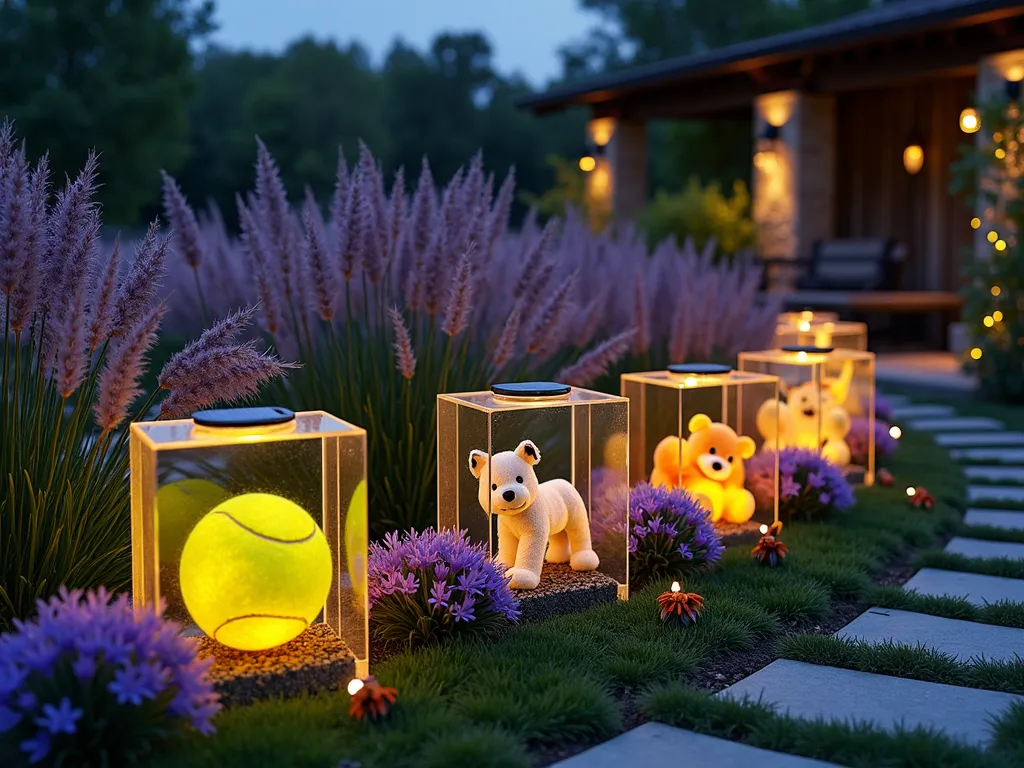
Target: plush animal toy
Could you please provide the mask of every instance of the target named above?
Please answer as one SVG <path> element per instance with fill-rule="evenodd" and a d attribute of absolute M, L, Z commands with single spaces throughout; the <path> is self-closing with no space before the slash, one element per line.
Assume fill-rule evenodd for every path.
<path fill-rule="evenodd" d="M 539 584 L 544 560 L 554 563 L 568 563 L 574 571 L 595 571 L 600 561 L 592 547 L 589 521 L 583 499 L 573 485 L 561 478 L 539 483 L 533 467 L 541 461 L 540 451 L 531 440 L 523 440 L 515 450 L 497 453 L 492 457 L 479 450 L 471 451 L 469 459 L 470 472 L 480 481 L 478 498 L 483 509 L 498 516 L 498 549 L 496 560 L 509 569 L 511 587 L 515 589 L 535 589 Z"/>
<path fill-rule="evenodd" d="M 821 451 L 823 457 L 837 466 L 847 466 L 851 459 L 850 449 L 845 439 L 851 428 L 850 416 L 844 406 L 849 393 L 852 368 L 844 366 L 843 374 L 837 379 L 820 383 L 808 382 L 788 389 L 786 402 L 767 401 L 759 408 L 756 420 L 758 428 L 768 445 L 778 439 L 778 448 L 795 447 Z"/>
<path fill-rule="evenodd" d="M 755 451 L 754 441 L 750 437 L 737 435 L 733 429 L 724 423 L 713 422 L 707 414 L 697 414 L 691 418 L 688 425 L 690 436 L 688 440 L 672 436 L 664 438 L 656 448 L 651 483 L 668 487 L 682 487 L 702 500 L 711 513 L 712 520 L 735 524 L 746 523 L 755 512 L 755 501 L 752 494 L 744 488 L 745 476 L 743 461 L 752 457 Z"/>

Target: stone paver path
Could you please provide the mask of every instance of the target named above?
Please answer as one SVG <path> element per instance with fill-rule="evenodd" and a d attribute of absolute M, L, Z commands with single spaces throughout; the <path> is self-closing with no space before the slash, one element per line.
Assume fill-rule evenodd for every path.
<path fill-rule="evenodd" d="M 992 739 L 991 719 L 1001 714 L 1015 702 L 1024 703 L 1024 697 L 999 692 L 952 686 L 785 660 L 776 660 L 766 667 L 717 694 L 736 699 L 747 697 L 776 705 L 779 711 L 799 718 L 867 722 L 890 731 L 903 727 L 921 726 L 941 731 L 951 738 L 985 747 Z"/>
<path fill-rule="evenodd" d="M 935 440 L 938 445 L 945 447 L 993 446 L 1000 445 L 1024 446 L 1024 433 L 1019 432 L 999 431 L 991 431 L 949 432 L 935 434 Z"/>
<path fill-rule="evenodd" d="M 904 586 L 905 590 L 918 592 L 923 595 L 963 597 L 969 602 L 978 606 L 1005 600 L 1024 603 L 1024 580 L 929 568 L 918 571 Z"/>
<path fill-rule="evenodd" d="M 1019 502 L 1024 502 L 1024 486 L 1014 485 L 973 485 L 968 487 L 967 492 L 967 501 L 974 502 L 984 499 L 989 500 L 1001 500 Z"/>
<path fill-rule="evenodd" d="M 642 766 L 646 768 L 674 768 L 687 765 L 714 766 L 720 768 L 825 768 L 834 764 L 756 748 L 735 742 L 699 734 L 658 723 L 648 722 L 611 740 L 556 764 L 556 768 L 624 768 L 628 766 Z"/>
<path fill-rule="evenodd" d="M 907 405 L 902 406 L 893 407 L 892 411 L 894 419 L 899 420 L 925 418 L 932 418 L 953 416 L 956 412 L 951 406 L 941 405 Z"/>
<path fill-rule="evenodd" d="M 1019 629 L 952 619 L 887 608 L 873 607 L 835 634 L 839 638 L 860 640 L 874 644 L 892 642 L 904 645 L 923 646 L 950 655 L 965 663 L 978 660 L 980 656 L 987 660 L 1014 660 L 1024 653 L 1024 629 Z"/>
<path fill-rule="evenodd" d="M 967 557 L 991 559 L 996 558 L 1005 558 L 1015 560 L 1024 560 L 1024 543 L 993 541 L 959 537 L 954 537 L 945 547 L 946 552 L 962 555 Z"/>
<path fill-rule="evenodd" d="M 988 466 L 964 466 L 963 471 L 967 479 L 1024 484 L 1024 466 L 1004 465 L 990 465 Z"/>
<path fill-rule="evenodd" d="M 1008 465 L 1019 464 L 1024 464 L 1024 447 L 1004 447 L 1002 448 L 971 448 L 950 450 L 950 456 L 957 461 L 990 461 Z"/>
<path fill-rule="evenodd" d="M 992 509 L 967 509 L 963 522 L 968 525 L 988 526 L 1013 530 L 1024 530 L 1024 511 Z"/>
<path fill-rule="evenodd" d="M 997 420 L 983 417 L 950 417 L 948 418 L 933 418 L 912 420 L 907 423 L 908 427 L 915 430 L 931 432 L 1001 429 L 1004 425 Z"/>

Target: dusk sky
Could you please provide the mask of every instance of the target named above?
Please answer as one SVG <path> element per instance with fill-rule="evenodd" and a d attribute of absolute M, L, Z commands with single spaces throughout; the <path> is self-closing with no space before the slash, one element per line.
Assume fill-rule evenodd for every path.
<path fill-rule="evenodd" d="M 486 33 L 495 52 L 495 67 L 504 74 L 518 70 L 535 86 L 540 86 L 561 71 L 556 49 L 570 39 L 577 39 L 598 22 L 598 16 L 579 10 L 576 0 L 286 0 L 218 0 L 216 18 L 220 28 L 214 39 L 222 45 L 277 51 L 301 35 L 312 34 L 318 39 L 333 38 L 342 43 L 357 38 L 371 53 L 375 64 L 379 63 L 396 36 L 423 51 L 438 32 L 481 30 Z"/>

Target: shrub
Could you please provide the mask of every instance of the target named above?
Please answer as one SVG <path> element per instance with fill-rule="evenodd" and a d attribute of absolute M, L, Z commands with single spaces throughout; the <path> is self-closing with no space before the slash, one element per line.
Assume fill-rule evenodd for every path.
<path fill-rule="evenodd" d="M 442 642 L 461 635 L 489 634 L 509 621 L 518 620 L 519 611 L 502 566 L 491 560 L 484 546 L 471 544 L 466 533 L 447 530 L 439 532 L 429 529 L 419 533 L 412 531 L 402 537 L 396 532 L 386 534 L 383 544 L 371 544 L 368 573 L 369 595 L 374 632 L 383 642 L 413 647 Z"/>
<path fill-rule="evenodd" d="M 779 452 L 779 517 L 787 521 L 797 519 L 810 520 L 817 519 L 833 512 L 850 508 L 855 502 L 853 491 L 842 470 L 824 459 L 816 451 L 786 447 Z M 747 463 L 747 487 L 752 491 L 759 509 L 771 509 L 774 503 L 774 471 L 775 457 L 773 452 L 767 451 L 758 454 Z"/>
<path fill-rule="evenodd" d="M 11 123 L 0 125 L 0 312 L 4 329 L 0 425 L 0 630 L 13 618 L 30 614 L 37 599 L 50 596 L 58 586 L 124 588 L 130 579 L 130 514 L 126 479 L 129 463 L 125 422 L 143 417 L 158 402 L 163 415 L 174 415 L 254 394 L 260 384 L 285 370 L 278 360 L 234 340 L 250 314 L 242 313 L 220 323 L 167 364 L 160 385 L 141 407 L 135 407 L 148 351 L 154 343 L 167 304 L 154 302 L 169 245 L 153 224 L 124 269 L 118 245 L 104 251 L 100 247 L 101 212 L 93 199 L 97 188 L 98 162 L 92 154 L 81 173 L 50 200 L 47 156 L 31 169 L 23 146 L 16 146 Z"/>
<path fill-rule="evenodd" d="M 852 416 L 851 421 L 851 429 L 846 437 L 851 453 L 851 462 L 863 465 L 867 463 L 868 442 L 868 419 L 862 416 Z M 874 436 L 876 463 L 893 454 L 898 446 L 898 441 L 889 434 L 890 424 L 876 418 L 874 425 Z"/>
<path fill-rule="evenodd" d="M 709 244 L 716 245 L 722 253 L 730 256 L 755 246 L 756 229 L 750 211 L 751 199 L 745 183 L 741 181 L 734 182 L 731 196 L 724 195 L 716 182 L 703 187 L 697 177 L 692 177 L 681 192 L 673 194 L 660 190 L 649 204 L 640 219 L 639 226 L 646 233 L 649 244 L 653 245 L 673 236 L 680 243 L 690 237 L 699 249 Z"/>
<path fill-rule="evenodd" d="M 631 527 L 629 541 L 631 556 L 631 579 L 638 587 L 661 579 L 682 579 L 692 574 L 710 569 L 722 556 L 725 548 L 710 519 L 708 511 L 701 506 L 695 498 L 682 489 L 671 490 L 642 483 L 634 487 L 630 500 Z"/>
<path fill-rule="evenodd" d="M 193 316 L 201 316 L 198 289 L 242 301 L 260 298 L 262 326 L 283 356 L 305 364 L 271 395 L 294 408 L 325 409 L 368 428 L 369 485 L 374 533 L 430 526 L 436 519 L 436 393 L 479 390 L 502 379 L 551 378 L 578 385 L 590 384 L 628 351 L 682 359 L 716 349 L 728 354 L 769 343 L 778 307 L 776 298 L 759 300 L 760 267 L 748 260 L 716 265 L 712 254 L 666 242 L 648 259 L 645 246 L 628 227 L 596 237 L 576 211 L 541 228 L 529 217 L 518 234 L 507 231 L 515 184 L 511 171 L 499 185 L 477 156 L 438 193 L 428 164 L 424 161 L 411 198 L 405 191 L 405 172 L 399 169 L 389 187 L 375 159 L 364 146 L 353 169 L 340 157 L 336 188 L 326 221 L 314 201 L 307 199 L 299 214 L 292 210 L 271 154 L 260 144 L 254 193 L 239 201 L 241 241 L 230 239 L 215 213 L 198 219 L 167 179 L 168 213 L 184 251 L 195 255 L 180 264 L 171 287 L 192 302 Z M 676 307 L 669 316 L 655 316 L 651 308 Z"/>
<path fill-rule="evenodd" d="M 57 765 L 114 765 L 135 761 L 153 751 L 153 747 L 190 728 L 205 734 L 213 732 L 211 719 L 220 706 L 206 673 L 211 660 L 197 661 L 193 642 L 179 636 L 180 627 L 149 608 L 133 611 L 127 594 L 113 599 L 103 590 L 87 594 L 62 588 L 58 597 L 39 602 L 36 620 L 16 623 L 17 631 L 0 636 L 0 757 L 7 761 L 46 762 Z"/>

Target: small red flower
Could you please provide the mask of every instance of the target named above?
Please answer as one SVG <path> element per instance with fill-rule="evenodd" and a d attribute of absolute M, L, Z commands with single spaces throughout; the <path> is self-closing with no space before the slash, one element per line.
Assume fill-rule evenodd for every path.
<path fill-rule="evenodd" d="M 672 591 L 663 593 L 657 598 L 660 608 L 660 618 L 663 623 L 686 626 L 697 621 L 704 606 L 704 600 L 699 594 L 680 591 L 678 581 L 672 584 Z"/>
<path fill-rule="evenodd" d="M 893 474 L 889 470 L 882 468 L 877 471 L 877 478 L 880 485 L 884 487 L 891 487 L 895 481 Z"/>
<path fill-rule="evenodd" d="M 934 506 L 935 502 L 935 498 L 923 487 L 918 487 L 910 500 L 911 505 L 916 508 L 922 508 L 930 511 Z"/>
<path fill-rule="evenodd" d="M 788 548 L 786 544 L 777 538 L 781 534 L 782 521 L 775 521 L 752 550 L 751 555 L 759 564 L 771 567 L 776 567 L 782 563 L 788 553 Z"/>
<path fill-rule="evenodd" d="M 380 685 L 375 676 L 371 675 L 361 681 L 362 685 L 356 688 L 356 679 L 349 684 L 349 690 L 352 695 L 349 714 L 352 718 L 362 721 L 368 716 L 370 720 L 375 721 L 387 715 L 398 694 L 396 689 Z"/>

